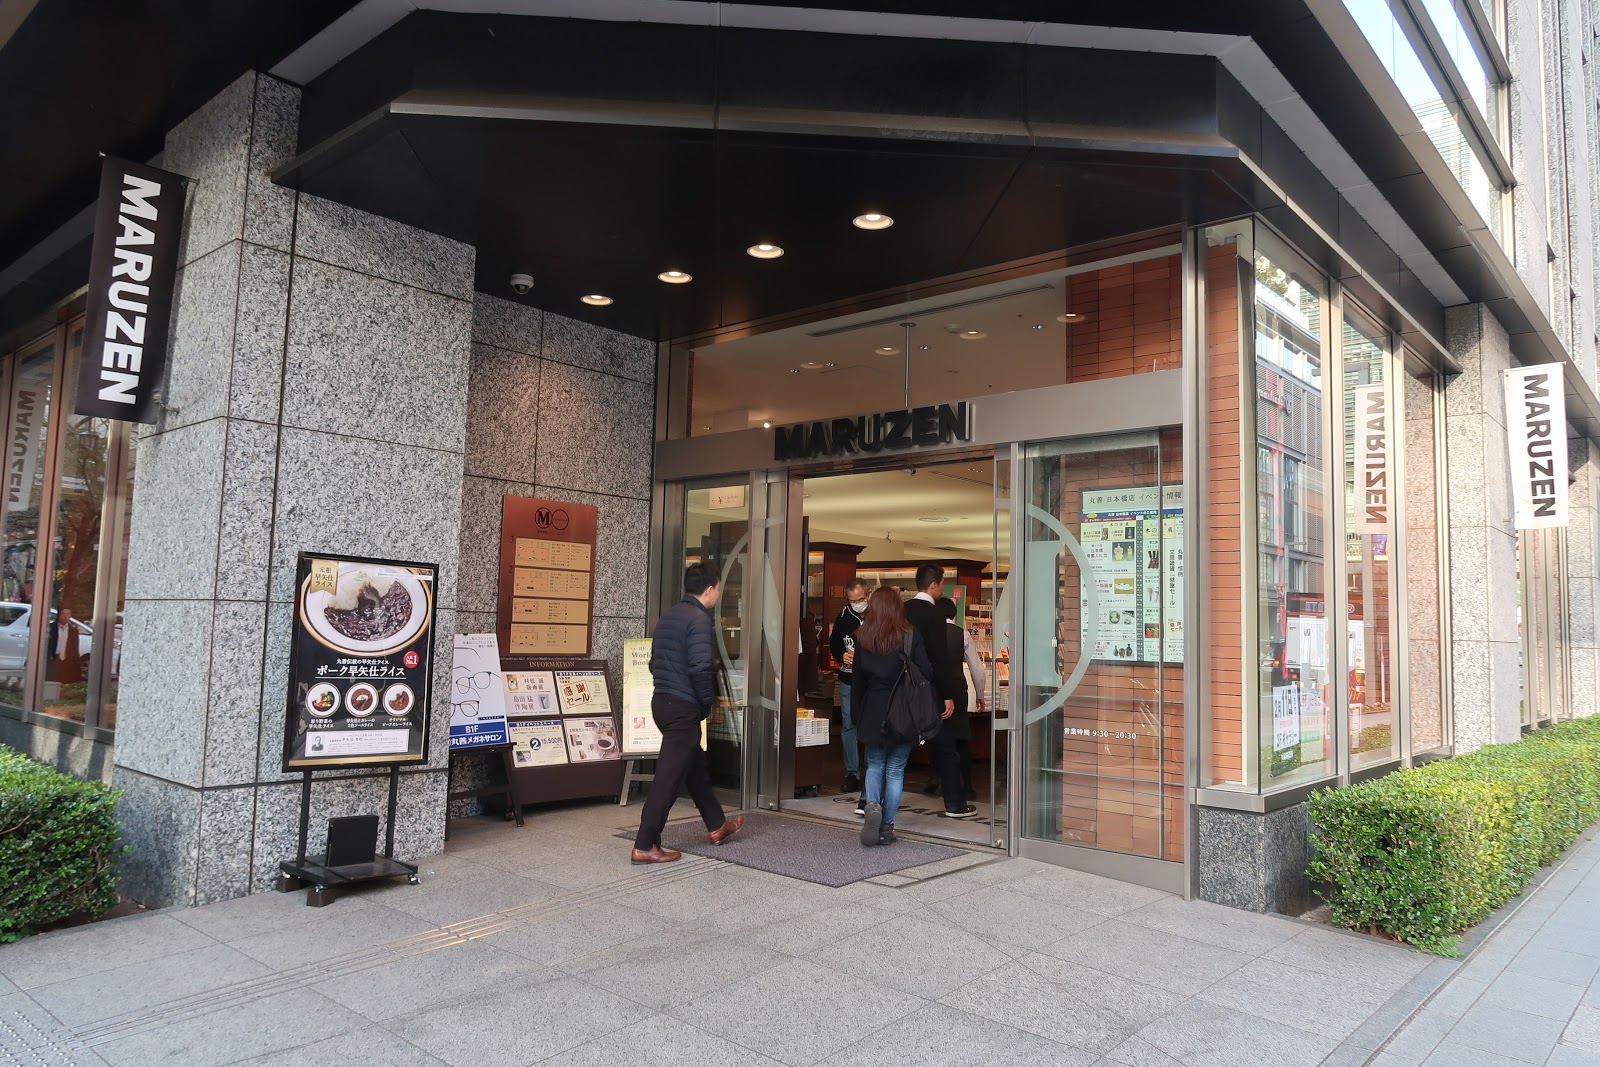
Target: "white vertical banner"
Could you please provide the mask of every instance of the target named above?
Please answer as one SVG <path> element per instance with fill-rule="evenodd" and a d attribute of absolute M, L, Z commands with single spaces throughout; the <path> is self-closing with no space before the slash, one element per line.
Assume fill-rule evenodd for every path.
<path fill-rule="evenodd" d="M 1516 529 L 1562 528 L 1568 525 L 1568 449 L 1562 364 L 1545 364 L 1528 367 L 1516 367 L 1504 371 L 1509 457 Z"/>
<path fill-rule="evenodd" d="M 1394 496 L 1392 465 L 1393 426 L 1386 384 L 1381 382 L 1352 387 L 1354 401 L 1353 424 L 1356 500 L 1353 519 L 1355 532 L 1362 535 L 1388 533 L 1393 512 Z"/>

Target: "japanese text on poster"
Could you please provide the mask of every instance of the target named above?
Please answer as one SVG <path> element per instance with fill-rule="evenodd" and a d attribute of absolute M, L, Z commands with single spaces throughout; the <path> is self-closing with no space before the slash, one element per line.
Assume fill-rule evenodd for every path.
<path fill-rule="evenodd" d="M 504 744 L 507 740 L 505 703 L 496 634 L 457 634 L 454 640 L 449 745 L 452 750 Z"/>
<path fill-rule="evenodd" d="M 1157 506 L 1156 486 L 1083 491 L 1080 537 L 1088 563 L 1082 583 L 1093 582 L 1097 598 L 1096 616 L 1081 621 L 1082 641 L 1091 646 L 1093 659 L 1129 662 L 1182 662 L 1184 650 L 1183 629 L 1184 570 L 1183 545 L 1184 518 L 1181 486 L 1166 486 L 1161 492 L 1161 508 Z"/>

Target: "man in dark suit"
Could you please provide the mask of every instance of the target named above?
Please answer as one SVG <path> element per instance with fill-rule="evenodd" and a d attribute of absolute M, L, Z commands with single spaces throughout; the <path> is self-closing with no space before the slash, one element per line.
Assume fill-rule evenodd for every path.
<path fill-rule="evenodd" d="M 917 568 L 915 581 L 919 591 L 905 606 L 906 618 L 921 634 L 934 674 L 933 683 L 943 701 L 943 718 L 948 722 L 929 743 L 930 757 L 938 773 L 944 800 L 944 817 L 964 819 L 976 816 L 977 808 L 969 803 L 962 782 L 959 757 L 953 730 L 947 726 L 956 706 L 949 678 L 959 677 L 960 662 L 951 662 L 944 615 L 937 603 L 943 592 L 944 571 L 937 564 L 923 564 Z"/>
<path fill-rule="evenodd" d="M 661 848 L 660 839 L 671 809 L 685 786 L 698 809 L 713 845 L 720 845 L 742 827 L 743 815 L 727 819 L 714 793 L 701 746 L 701 724 L 714 704 L 714 633 L 711 612 L 721 596 L 717 574 L 711 567 L 697 562 L 686 569 L 684 597 L 661 616 L 654 633 L 650 665 L 653 681 L 652 715 L 663 736 L 654 774 L 631 855 L 632 863 L 664 863 L 680 859 L 680 851 Z"/>

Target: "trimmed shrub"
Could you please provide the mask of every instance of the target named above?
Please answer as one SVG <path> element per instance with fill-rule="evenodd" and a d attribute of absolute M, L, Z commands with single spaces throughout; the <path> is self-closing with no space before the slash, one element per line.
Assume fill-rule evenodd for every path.
<path fill-rule="evenodd" d="M 0 943 L 19 940 L 38 927 L 81 913 L 99 916 L 117 903 L 115 864 L 121 855 L 114 807 L 120 793 L 99 782 L 86 782 L 60 773 L 13 750 L 0 746 Z"/>
<path fill-rule="evenodd" d="M 1446 950 L 1454 937 L 1521 892 L 1543 866 L 1557 859 L 1585 828 L 1600 819 L 1600 721 L 1600 717 L 1559 724 L 1511 744 L 1487 747 L 1472 754 L 1401 771 L 1350 787 L 1315 792 L 1306 803 L 1313 827 L 1314 856 L 1308 871 L 1335 924 L 1392 936 L 1434 951 Z"/>

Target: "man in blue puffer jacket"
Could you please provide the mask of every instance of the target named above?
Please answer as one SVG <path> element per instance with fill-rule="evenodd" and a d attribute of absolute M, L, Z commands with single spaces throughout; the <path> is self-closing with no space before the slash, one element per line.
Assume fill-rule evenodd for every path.
<path fill-rule="evenodd" d="M 685 787 L 696 805 L 714 845 L 720 845 L 742 827 L 743 815 L 728 820 L 714 793 L 700 741 L 701 723 L 708 715 L 715 699 L 713 610 L 721 594 L 717 575 L 710 566 L 696 563 L 685 572 L 685 597 L 662 614 L 654 632 L 650 665 L 654 684 L 652 715 L 662 734 L 662 743 L 631 856 L 632 863 L 664 863 L 679 859 L 682 853 L 661 847 L 660 838 L 674 802 Z"/>

